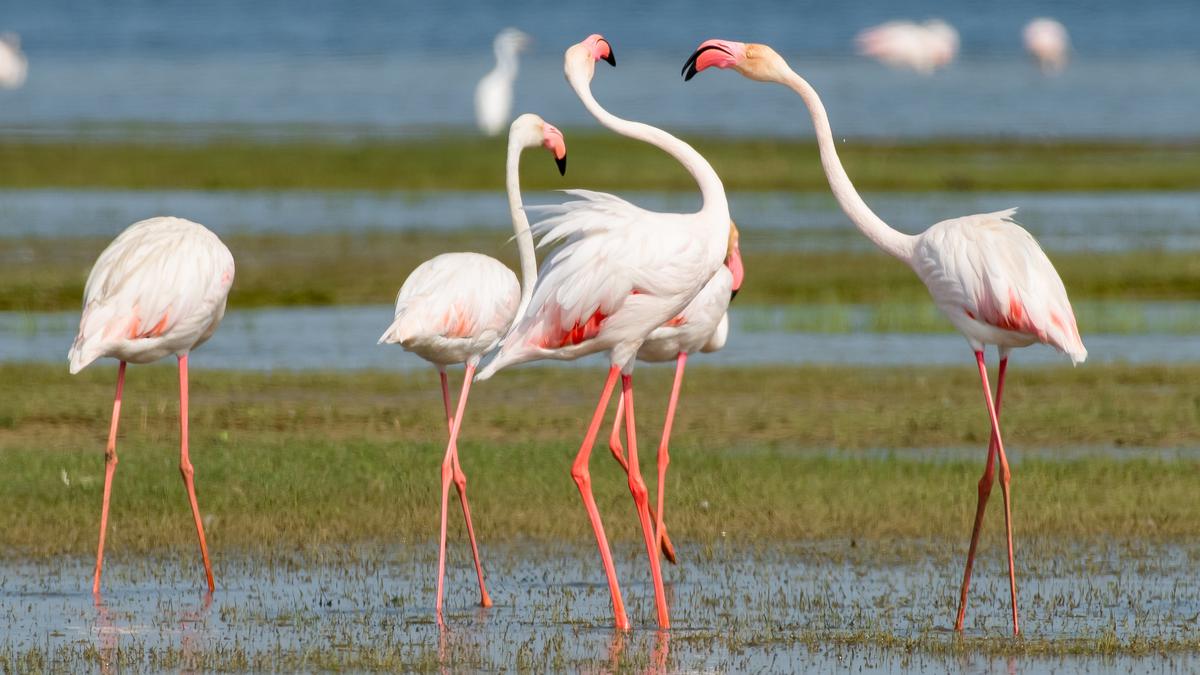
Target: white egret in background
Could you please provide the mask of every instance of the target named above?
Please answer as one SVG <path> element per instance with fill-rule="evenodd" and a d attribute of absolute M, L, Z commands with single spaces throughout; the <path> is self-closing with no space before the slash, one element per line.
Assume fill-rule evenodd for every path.
<path fill-rule="evenodd" d="M 911 70 L 924 75 L 928 75 L 952 62 L 956 56 L 959 48 L 959 36 L 957 31 L 945 21 L 938 19 L 931 19 L 922 24 L 906 21 L 892 21 L 862 31 L 855 37 L 859 54 L 870 57 L 892 68 Z"/>
<path fill-rule="evenodd" d="M 497 136 L 510 124 L 513 95 L 513 86 L 518 73 L 518 54 L 528 46 L 530 40 L 528 35 L 516 28 L 506 28 L 497 35 L 494 41 L 494 49 L 496 60 L 496 66 L 478 82 L 475 93 L 475 108 L 477 124 L 481 131 L 490 136 Z"/>
<path fill-rule="evenodd" d="M 659 628 L 670 627 L 655 533 L 649 513 L 648 492 L 640 470 L 637 454 L 632 377 L 637 354 L 648 335 L 684 310 L 723 265 L 730 243 L 730 216 L 723 184 L 709 163 L 688 144 L 658 128 L 618 118 L 601 107 L 589 89 L 596 62 L 601 59 L 615 65 L 612 48 L 602 36 L 594 34 L 565 51 L 564 68 L 567 79 L 587 110 L 603 125 L 621 135 L 654 145 L 674 157 L 697 182 L 703 202 L 699 212 L 682 214 L 647 211 L 613 195 L 582 190 L 570 191 L 578 200 L 540 209 L 551 216 L 534 226 L 543 235 L 540 245 L 560 244 L 545 258 L 529 305 L 503 340 L 499 354 L 480 371 L 477 379 L 485 379 L 501 368 L 541 359 L 572 360 L 594 353 L 608 353 L 610 366 L 599 401 L 571 470 L 597 541 L 609 585 L 617 629 L 630 628 L 610 551 L 592 491 L 588 464 L 596 436 L 617 379 L 621 379 L 628 449 L 628 483 L 641 526 L 651 568 Z"/>
<path fill-rule="evenodd" d="M 482 607 L 493 605 L 486 588 L 466 494 L 466 478 L 459 461 L 456 444 L 463 418 L 471 382 L 481 357 L 493 349 L 530 299 L 537 274 L 534 245 L 520 195 L 519 164 L 523 149 L 542 146 L 551 152 L 562 174 L 566 169 L 566 146 L 561 131 L 534 114 L 521 115 L 511 124 L 505 174 L 510 213 L 517 241 L 523 284 L 519 284 L 513 272 L 500 261 L 482 254 L 467 252 L 441 254 L 421 264 L 405 280 L 397 296 L 394 320 L 378 343 L 398 344 L 435 365 L 438 370 L 450 437 L 441 469 L 442 493 L 436 605 L 437 622 L 442 625 L 443 587 L 445 565 L 449 487 L 453 481 L 459 495 L 478 578 Z M 456 412 L 452 413 L 445 366 L 462 363 L 466 368 Z"/>
<path fill-rule="evenodd" d="M 28 67 L 27 59 L 20 46 L 20 37 L 16 33 L 9 32 L 0 34 L 0 89 L 13 89 L 20 88 L 26 80 Z"/>
<path fill-rule="evenodd" d="M 1023 29 L 1023 37 L 1025 48 L 1038 63 L 1043 73 L 1050 74 L 1061 72 L 1066 66 L 1070 50 L 1070 42 L 1068 34 L 1063 24 L 1053 19 L 1044 17 L 1031 20 Z"/>
<path fill-rule="evenodd" d="M 168 356 L 177 357 L 180 389 L 180 468 L 198 536 L 209 592 L 215 589 L 214 581 L 193 481 L 194 470 L 189 457 L 188 434 L 188 353 L 212 337 L 223 316 L 235 269 L 232 254 L 214 233 L 194 222 L 174 217 L 155 217 L 131 225 L 102 252 L 89 274 L 78 335 L 69 351 L 70 371 L 73 375 L 101 356 L 120 359 L 112 417 L 105 455 L 106 469 L 93 593 L 99 593 L 108 512 L 113 478 L 117 464 L 116 441 L 126 363 L 149 363 Z"/>
<path fill-rule="evenodd" d="M 1019 633 L 1009 487 L 1010 473 L 999 426 L 999 407 L 1009 352 L 1015 348 L 1042 342 L 1068 356 L 1074 365 L 1084 361 L 1087 356 L 1062 279 L 1033 237 L 1012 219 L 1015 209 L 956 218 L 936 223 L 920 234 L 909 235 L 891 228 L 870 209 L 851 183 L 838 157 L 827 113 L 816 91 L 769 46 L 711 39 L 697 49 L 684 65 L 686 79 L 709 67 L 732 68 L 752 80 L 781 83 L 796 92 L 807 106 L 815 129 L 822 165 L 834 196 L 847 216 L 871 242 L 909 266 L 927 287 L 937 307 L 965 337 L 975 357 L 989 419 L 991 433 L 984 474 L 978 484 L 977 512 L 964 574 L 956 629 L 961 631 L 971 571 L 983 514 L 995 478 L 994 463 L 998 457 L 1004 506 L 1014 635 Z M 984 357 L 985 346 L 996 345 L 1000 359 L 997 392 L 993 402 Z"/>

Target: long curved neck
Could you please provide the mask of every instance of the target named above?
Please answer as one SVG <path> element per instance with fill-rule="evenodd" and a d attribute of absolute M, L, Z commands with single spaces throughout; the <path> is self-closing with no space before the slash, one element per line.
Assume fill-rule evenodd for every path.
<path fill-rule="evenodd" d="M 520 305 L 515 315 L 518 319 L 524 315 L 525 309 L 529 304 L 537 277 L 537 267 L 534 242 L 528 219 L 524 210 L 520 189 L 519 173 L 520 159 L 524 147 L 517 139 L 510 139 L 507 152 L 506 173 L 506 186 L 508 202 L 519 255 L 522 281 Z"/>
<path fill-rule="evenodd" d="M 496 60 L 496 65 L 492 72 L 499 73 L 509 79 L 513 79 L 517 76 L 519 68 L 519 63 L 516 48 L 510 46 L 500 45 L 496 45 L 494 49 Z"/>
<path fill-rule="evenodd" d="M 838 156 L 826 111 L 817 93 L 809 83 L 785 65 L 782 74 L 777 81 L 791 88 L 802 98 L 810 113 L 815 130 L 822 165 L 832 192 L 844 212 L 864 235 L 884 251 L 906 262 L 911 262 L 916 237 L 894 230 L 874 213 L 861 197 L 850 180 Z"/>
<path fill-rule="evenodd" d="M 590 90 L 590 82 L 583 75 L 568 76 L 569 82 L 588 111 L 602 124 L 616 133 L 648 143 L 663 150 L 679 161 L 696 181 L 702 196 L 702 207 L 699 213 L 712 214 L 724 214 L 724 220 L 728 220 L 728 202 L 722 182 L 710 164 L 688 144 L 661 129 L 645 124 L 622 119 L 610 113 L 598 104 Z"/>

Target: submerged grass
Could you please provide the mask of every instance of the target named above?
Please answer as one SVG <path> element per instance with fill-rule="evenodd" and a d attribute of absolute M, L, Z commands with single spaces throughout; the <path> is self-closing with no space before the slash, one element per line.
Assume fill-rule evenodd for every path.
<path fill-rule="evenodd" d="M 960 536 L 969 527 L 988 429 L 971 367 L 955 369 L 879 369 L 835 368 L 691 369 L 674 438 L 668 497 L 670 530 L 683 541 L 777 541 L 838 537 L 873 539 Z M 266 550 L 373 541 L 425 540 L 432 534 L 445 429 L 434 374 L 264 374 L 197 371 L 192 379 L 192 450 L 202 507 L 216 546 Z M 1200 536 L 1200 501 L 1193 499 L 1200 460 L 1139 449 L 1063 455 L 1026 449 L 1076 447 L 1195 448 L 1200 442 L 1200 397 L 1194 390 L 1200 367 L 1099 367 L 1025 370 L 1015 366 L 1005 398 L 1005 428 L 1015 459 L 1016 529 L 1049 537 L 1117 536 L 1137 532 L 1151 539 Z M 5 555 L 86 554 L 94 544 L 114 368 L 98 366 L 73 379 L 57 366 L 2 366 L 0 372 L 0 546 Z M 578 500 L 568 470 L 601 379 L 591 370 L 531 369 L 504 374 L 475 389 L 460 445 L 480 534 L 489 541 L 527 539 L 546 541 L 582 537 L 579 519 L 562 517 Z M 186 505 L 177 474 L 175 375 L 167 368 L 131 368 L 124 399 L 111 539 L 114 550 L 138 551 L 191 544 Z M 639 371 L 643 467 L 653 476 L 653 449 L 669 378 L 664 371 Z M 628 492 L 601 439 L 591 464 L 602 512 L 630 515 Z M 614 518 L 613 537 L 637 538 L 633 518 Z M 961 454 L 900 450 L 931 447 L 972 448 Z"/>
<path fill-rule="evenodd" d="M 441 252 L 471 250 L 491 255 L 516 268 L 515 245 L 508 241 L 507 229 L 440 233 L 419 231 L 304 235 L 236 235 L 225 237 L 239 268 L 230 299 L 231 308 L 286 306 L 390 303 L 407 274 L 421 262 Z M 812 252 L 766 243 L 749 243 L 743 251 L 748 276 L 737 301 L 740 306 L 760 304 L 791 304 L 836 305 L 850 303 L 877 305 L 875 330 L 947 330 L 929 301 L 927 290 L 906 266 L 877 252 Z M 1110 253 L 1076 252 L 1050 254 L 1076 304 L 1085 333 L 1091 326 L 1124 326 L 1125 318 L 1087 310 L 1087 301 L 1194 300 L 1200 296 L 1200 256 L 1163 250 Z M 45 311 L 79 308 L 87 272 L 109 239 L 103 238 L 11 238 L 0 252 L 0 310 Z M 1180 332 L 1194 331 L 1194 324 L 1184 322 Z M 1136 322 L 1126 329 L 1137 332 Z"/>
<path fill-rule="evenodd" d="M 0 141 L 0 186 L 18 188 L 50 187 L 160 189 L 494 189 L 503 183 L 504 139 L 483 139 L 470 134 L 413 139 L 376 139 L 345 142 L 278 142 L 231 138 L 208 142 L 155 144 L 132 141 Z M 860 190 L 1062 190 L 1195 189 L 1200 183 L 1200 143 L 1157 143 L 1106 141 L 936 140 L 900 143 L 855 139 L 839 144 L 839 153 Z M 688 137 L 712 163 L 730 190 L 824 190 L 827 186 L 812 139 Z M 591 130 L 567 130 L 571 161 L 568 185 L 585 185 L 594 189 L 695 190 L 693 179 L 667 155 L 640 143 Z M 527 159 L 522 181 L 527 189 L 560 188 L 565 184 L 549 161 Z"/>

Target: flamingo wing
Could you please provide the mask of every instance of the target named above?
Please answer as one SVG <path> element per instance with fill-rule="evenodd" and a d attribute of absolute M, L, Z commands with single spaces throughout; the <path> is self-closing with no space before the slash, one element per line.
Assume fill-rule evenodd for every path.
<path fill-rule="evenodd" d="M 928 286 L 940 308 L 952 318 L 961 316 L 997 329 L 1019 333 L 1056 348 L 1078 364 L 1087 356 L 1064 284 L 1049 259 L 1031 234 L 1013 220 L 1016 208 L 1003 211 L 969 216 L 937 223 L 923 235 L 914 260 L 914 268 Z"/>

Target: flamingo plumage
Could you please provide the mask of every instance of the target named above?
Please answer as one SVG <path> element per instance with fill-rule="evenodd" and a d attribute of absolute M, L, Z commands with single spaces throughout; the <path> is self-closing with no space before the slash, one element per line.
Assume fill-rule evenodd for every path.
<path fill-rule="evenodd" d="M 922 24 L 906 21 L 892 21 L 863 30 L 855 38 L 859 55 L 870 57 L 892 68 L 911 70 L 923 75 L 929 75 L 952 62 L 957 54 L 959 46 L 959 33 L 946 22 L 939 19 L 931 19 Z"/>
<path fill-rule="evenodd" d="M 1050 18 L 1041 17 L 1032 20 L 1023 28 L 1022 35 L 1025 48 L 1038 63 L 1043 73 L 1054 74 L 1062 71 L 1066 66 L 1070 49 L 1070 40 L 1067 32 L 1062 23 Z"/>
<path fill-rule="evenodd" d="M 122 232 L 100 255 L 87 279 L 79 331 L 69 352 L 70 372 L 75 374 L 100 357 L 113 357 L 120 360 L 110 431 L 105 453 L 106 469 L 93 593 L 99 594 L 109 502 L 117 462 L 116 441 L 126 363 L 145 364 L 170 355 L 177 356 L 180 386 L 181 470 L 193 516 L 210 594 L 215 586 L 193 480 L 194 470 L 189 458 L 188 437 L 188 354 L 214 334 L 223 316 L 235 269 L 233 256 L 215 234 L 199 224 L 179 218 L 157 217 L 135 223 Z"/>
<path fill-rule="evenodd" d="M 21 48 L 21 41 L 18 34 L 10 32 L 0 34 L 0 89 L 13 89 L 20 88 L 26 80 L 28 69 L 28 63 L 27 58 Z"/>
<path fill-rule="evenodd" d="M 477 125 L 487 136 L 497 136 L 510 124 L 514 84 L 519 70 L 519 54 L 527 48 L 530 40 L 528 35 L 515 28 L 506 28 L 496 35 L 493 45 L 497 64 L 477 83 L 474 100 Z"/>
<path fill-rule="evenodd" d="M 482 607 L 492 606 L 485 582 L 466 495 L 466 477 L 461 467 L 456 445 L 474 372 L 481 358 L 495 348 L 531 295 L 537 274 L 533 240 L 520 196 L 519 163 L 523 149 L 543 146 L 553 155 L 561 173 L 566 171 L 566 147 L 562 132 L 536 115 L 526 114 L 517 118 L 510 127 L 506 169 L 506 187 L 524 283 L 519 284 L 513 272 L 500 261 L 482 254 L 468 252 L 444 253 L 422 263 L 406 278 L 397 296 L 394 320 L 381 337 L 379 343 L 397 344 L 435 365 L 439 373 L 450 438 L 441 468 L 442 496 L 436 610 L 437 622 L 442 623 L 443 590 L 449 486 L 453 482 L 459 495 L 479 583 Z M 452 411 L 445 366 L 462 363 L 466 369 L 456 411 Z"/>
<path fill-rule="evenodd" d="M 1011 477 L 999 426 L 999 408 L 1009 353 L 1015 348 L 1040 343 L 1052 346 L 1076 364 L 1083 362 L 1087 356 L 1064 284 L 1033 236 L 1013 220 L 1015 209 L 962 217 L 939 222 L 916 236 L 893 230 L 869 208 L 855 189 L 840 162 L 826 112 L 816 91 L 769 46 L 711 39 L 701 44 L 684 65 L 686 80 L 708 67 L 731 68 L 752 80 L 781 83 L 795 91 L 806 104 L 814 124 L 822 164 L 834 196 L 845 213 L 861 232 L 881 249 L 908 264 L 927 287 L 937 307 L 964 336 L 975 355 L 992 432 L 984 473 L 978 485 L 977 512 L 965 568 L 955 629 L 962 629 L 972 566 L 985 507 L 995 478 L 994 462 L 999 459 L 1001 492 L 1004 500 L 1013 632 L 1019 631 L 1009 488 Z M 993 401 L 983 353 L 986 345 L 996 345 L 1000 358 L 996 395 Z"/>
<path fill-rule="evenodd" d="M 538 209 L 548 217 L 533 227 L 542 237 L 539 246 L 559 245 L 544 258 L 530 303 L 504 339 L 498 355 L 480 371 L 476 379 L 485 379 L 502 368 L 538 359 L 568 360 L 607 351 L 611 365 L 599 402 L 571 471 L 580 492 L 598 544 L 609 585 L 617 628 L 627 629 L 629 625 L 604 530 L 592 493 L 588 461 L 605 410 L 618 376 L 621 380 L 627 428 L 629 485 L 642 527 L 653 579 L 659 627 L 670 626 L 646 488 L 638 465 L 633 407 L 632 373 L 636 356 L 647 336 L 682 311 L 720 269 L 728 245 L 730 216 L 722 182 L 707 161 L 686 143 L 655 127 L 621 119 L 600 107 L 589 89 L 597 59 L 616 65 L 611 46 L 601 35 L 592 35 L 565 51 L 565 77 L 590 113 L 614 132 L 658 146 L 679 161 L 698 183 L 703 203 L 699 212 L 686 214 L 650 212 L 612 195 L 581 190 L 568 191 L 577 200 Z"/>

